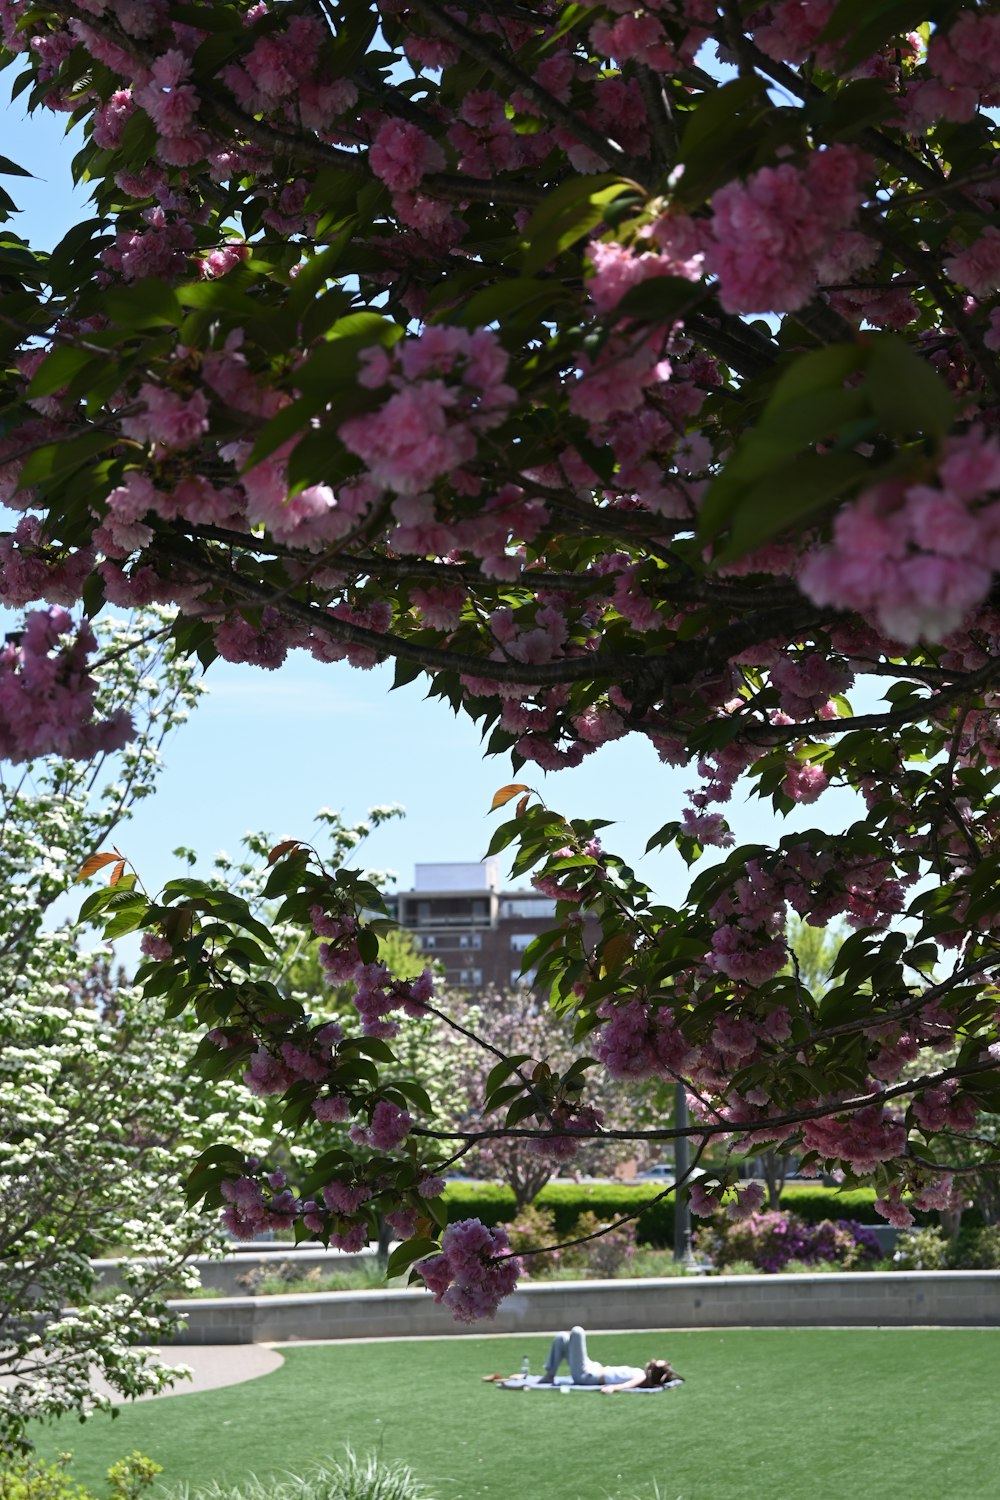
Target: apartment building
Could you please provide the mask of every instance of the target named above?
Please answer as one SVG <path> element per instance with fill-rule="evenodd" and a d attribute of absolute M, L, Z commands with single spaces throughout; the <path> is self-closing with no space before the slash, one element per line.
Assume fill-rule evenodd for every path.
<path fill-rule="evenodd" d="M 522 955 L 534 938 L 550 926 L 555 913 L 555 901 L 528 888 L 501 889 L 499 860 L 491 858 L 478 862 L 416 864 L 414 886 L 388 899 L 399 926 L 408 931 L 428 960 L 436 960 L 444 969 L 448 985 L 472 991 L 531 983 L 532 973 L 521 974 Z"/>

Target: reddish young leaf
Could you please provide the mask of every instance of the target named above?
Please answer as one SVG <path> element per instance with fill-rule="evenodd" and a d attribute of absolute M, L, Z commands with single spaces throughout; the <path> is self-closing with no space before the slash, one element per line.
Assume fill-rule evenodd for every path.
<path fill-rule="evenodd" d="M 530 791 L 524 793 L 518 802 L 515 811 L 515 817 L 521 817 L 527 808 L 531 795 Z"/>
<path fill-rule="evenodd" d="M 115 886 L 121 879 L 125 871 L 127 861 L 122 857 L 115 865 L 111 873 L 109 881 L 109 886 Z"/>
<path fill-rule="evenodd" d="M 530 793 L 530 789 L 526 784 L 512 783 L 500 788 L 493 796 L 490 809 L 492 811 L 505 805 L 516 796 L 521 793 Z"/>
<path fill-rule="evenodd" d="M 276 862 L 294 849 L 301 846 L 301 841 L 294 839 L 289 839 L 281 842 L 272 848 L 267 857 L 267 862 L 269 866 L 273 866 Z"/>
<path fill-rule="evenodd" d="M 99 870 L 110 864 L 116 863 L 120 858 L 118 851 L 96 853 L 88 857 L 81 866 L 74 881 L 78 882 L 88 879 Z"/>

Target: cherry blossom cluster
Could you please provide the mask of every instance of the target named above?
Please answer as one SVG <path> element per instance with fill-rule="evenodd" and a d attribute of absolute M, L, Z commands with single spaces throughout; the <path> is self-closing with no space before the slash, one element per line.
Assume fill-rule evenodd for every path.
<path fill-rule="evenodd" d="M 456 547 L 477 552 L 487 567 L 492 559 L 504 559 L 511 523 L 520 520 L 519 507 L 511 515 L 513 495 L 500 495 L 484 515 L 447 525 L 438 516 L 430 487 L 443 476 L 452 476 L 475 459 L 478 438 L 499 424 L 516 393 L 504 382 L 508 358 L 495 334 L 487 329 L 431 328 L 416 337 L 404 340 L 395 357 L 380 346 L 364 351 L 359 381 L 366 389 L 394 391 L 375 412 L 348 418 L 338 429 L 345 446 L 364 461 L 369 479 L 379 493 L 388 490 L 397 496 L 391 507 L 396 524 L 389 541 L 397 551 L 411 554 L 442 553 Z M 469 477 L 470 492 L 479 489 Z"/>
<path fill-rule="evenodd" d="M 921 482 L 891 480 L 866 493 L 836 516 L 832 542 L 805 557 L 799 572 L 800 585 L 814 602 L 858 611 L 890 639 L 910 646 L 921 640 L 940 640 L 954 632 L 987 597 L 1000 560 L 1000 443 L 979 425 L 948 442 L 934 472 Z"/>
<path fill-rule="evenodd" d="M 362 1165 L 350 1173 L 330 1178 L 315 1197 L 297 1197 L 288 1185 L 284 1171 L 268 1171 L 257 1157 L 246 1160 L 244 1174 L 224 1179 L 219 1189 L 226 1204 L 221 1216 L 223 1227 L 238 1240 L 251 1240 L 265 1233 L 291 1228 L 300 1222 L 310 1234 L 321 1237 L 335 1248 L 354 1253 L 367 1247 L 372 1229 L 370 1218 L 360 1212 L 388 1182 L 366 1176 Z M 400 1238 L 408 1238 L 415 1233 L 417 1210 L 411 1206 L 400 1206 L 385 1216 Z M 421 1200 L 439 1196 L 445 1186 L 443 1180 L 429 1175 L 420 1182 L 416 1191 Z"/>
<path fill-rule="evenodd" d="M 494 1317 L 501 1300 L 513 1291 L 521 1272 L 521 1261 L 510 1253 L 509 1239 L 502 1227 L 488 1228 L 475 1218 L 450 1224 L 442 1236 L 440 1253 L 418 1263 L 416 1269 L 436 1301 L 448 1307 L 457 1321 L 469 1323 Z"/>
<path fill-rule="evenodd" d="M 365 962 L 357 945 L 358 923 L 353 916 L 332 916 L 316 906 L 311 914 L 314 934 L 327 940 L 320 945 L 319 956 L 325 975 L 331 984 L 353 984 L 351 999 L 362 1021 L 363 1035 L 390 1038 L 398 1034 L 399 1022 L 387 1018 L 391 1012 L 401 1009 L 409 1016 L 418 1017 L 426 1014 L 426 1005 L 434 994 L 434 978 L 431 968 L 425 968 L 415 980 L 401 980 L 392 975 L 383 961 Z"/>
<path fill-rule="evenodd" d="M 96 647 L 95 635 L 86 621 L 75 627 L 67 611 L 59 607 L 31 612 L 25 617 L 23 631 L 9 636 L 0 651 L 0 757 L 13 762 L 23 762 L 54 752 L 69 759 L 88 759 L 122 748 L 134 734 L 131 715 L 122 709 L 103 720 L 93 720 L 95 682 L 89 671 L 89 657 Z"/>

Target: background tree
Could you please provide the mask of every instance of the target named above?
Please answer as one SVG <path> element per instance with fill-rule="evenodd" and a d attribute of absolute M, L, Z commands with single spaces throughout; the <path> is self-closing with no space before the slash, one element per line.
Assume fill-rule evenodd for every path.
<path fill-rule="evenodd" d="M 192 665 L 156 644 L 163 613 L 103 627 L 106 663 L 95 689 L 97 705 L 127 701 L 137 733 L 131 745 L 91 766 L 48 758 L 33 762 L 0 788 L 3 815 L 0 870 L 0 1375 L 0 1454 L 27 1445 L 29 1421 L 112 1403 L 91 1390 L 95 1368 L 114 1392 L 128 1396 L 161 1389 L 176 1376 L 151 1360 L 143 1347 L 167 1339 L 177 1322 L 164 1303 L 174 1284 L 198 1281 L 183 1269 L 186 1256 L 221 1242 L 216 1221 L 187 1208 L 181 1183 L 193 1159 L 223 1128 L 237 1131 L 248 1150 L 269 1144 L 256 1133 L 253 1101 L 230 1084 L 192 1083 L 191 1062 L 199 1031 L 195 1017 L 166 1018 L 162 1001 L 144 998 L 111 968 L 109 949 L 86 953 L 77 926 L 43 927 L 46 909 L 70 891 L 78 868 L 154 786 L 161 743 L 198 699 Z M 126 1257 L 121 1291 L 98 1301 L 90 1257 L 115 1251 Z M 112 854 L 112 904 L 131 884 Z"/>
<path fill-rule="evenodd" d="M 4 39 L 31 105 L 69 112 L 83 132 L 77 171 L 93 184 L 95 215 L 44 256 L 7 234 L 2 244 L 3 494 L 22 512 L 0 559 L 0 596 L 10 604 L 171 601 L 181 650 L 274 666 L 294 648 L 364 667 L 386 658 L 484 727 L 489 749 L 544 769 L 569 765 L 630 732 L 693 773 L 689 804 L 650 838 L 695 863 L 707 848 L 726 851 L 669 907 L 604 846 L 596 821 L 562 817 L 519 781 L 499 796 L 515 810 L 493 839 L 556 903 L 556 922 L 528 957 L 579 1041 L 614 1080 L 684 1083 L 694 1123 L 622 1133 L 661 1143 L 688 1129 L 698 1155 L 726 1135 L 738 1150 L 778 1149 L 877 1186 L 880 1212 L 899 1225 L 918 1207 L 946 1207 L 972 1168 L 954 1142 L 982 1142 L 976 1169 L 999 1165 L 986 1122 L 1000 1109 L 996 982 L 1000 500 L 1000 234 L 994 222 L 1000 15 L 974 0 L 908 6 L 664 3 L 455 9 L 435 1 L 137 7 L 124 1 L 1 0 Z M 196 1180 L 243 1231 L 278 1217 L 350 1244 L 379 1211 L 411 1214 L 410 1258 L 430 1256 L 433 1198 L 419 1189 L 471 1142 L 614 1136 L 586 1114 L 584 1059 L 540 1078 L 491 1073 L 482 1128 L 436 1132 L 421 1084 L 398 1067 L 391 1041 L 431 998 L 429 979 L 397 980 L 379 961 L 375 886 L 299 845 L 284 846 L 264 887 L 282 922 L 322 937 L 324 972 L 354 986 L 355 1034 L 318 1029 L 272 979 L 276 938 L 239 900 L 199 883 L 174 883 L 116 913 L 159 945 L 142 978 L 211 1025 L 203 1062 L 283 1099 L 287 1128 L 350 1121 L 366 1165 L 322 1153 L 295 1178 L 294 1206 L 236 1151 L 209 1159 Z M 126 732 L 89 697 L 87 627 L 65 643 L 65 615 L 37 608 L 0 660 L 5 757 L 18 762 L 46 745 L 84 759 Z M 449 1228 L 421 1274 L 461 1317 L 488 1313 L 517 1277 L 499 1242 L 475 1224 Z M 737 850 L 724 810 L 739 782 L 784 815 L 843 785 L 856 792 L 850 813 Z M 813 990 L 785 972 L 789 911 L 820 927 L 839 917 L 851 928 L 832 983 Z M 703 1209 L 736 1190 L 720 1166 L 691 1193 Z M 938 1058 L 918 1076 L 904 1071 L 911 1044 Z"/>
<path fill-rule="evenodd" d="M 463 1032 L 423 1022 L 426 1045 L 443 1051 L 446 1069 L 453 1076 L 444 1107 L 434 1113 L 436 1122 L 444 1127 L 477 1129 L 492 1070 L 500 1058 L 522 1058 L 518 1071 L 534 1080 L 567 1071 L 577 1056 L 570 1026 L 549 1010 L 545 998 L 526 985 L 507 992 L 488 992 L 472 999 L 450 991 L 435 1004 L 463 1028 Z M 502 1181 L 514 1191 L 516 1212 L 531 1203 L 549 1180 L 562 1170 L 596 1176 L 608 1175 L 635 1152 L 628 1140 L 591 1139 L 579 1148 L 570 1138 L 556 1146 L 535 1140 L 503 1137 L 479 1141 L 456 1165 L 473 1176 Z M 606 1079 L 595 1081 L 586 1091 L 588 1103 L 600 1119 L 612 1120 L 622 1130 L 663 1118 L 664 1111 L 656 1108 L 652 1089 L 629 1090 Z M 398 1047 L 400 1057 L 424 1082 L 431 1071 L 424 1057 L 414 1057 Z"/>

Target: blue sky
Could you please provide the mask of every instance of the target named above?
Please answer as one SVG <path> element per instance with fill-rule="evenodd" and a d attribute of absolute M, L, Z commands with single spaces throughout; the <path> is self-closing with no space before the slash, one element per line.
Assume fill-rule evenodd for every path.
<path fill-rule="evenodd" d="M 218 662 L 207 673 L 209 692 L 192 718 L 166 745 L 166 767 L 155 796 L 140 807 L 119 841 L 151 890 L 178 871 L 170 852 L 180 844 L 197 849 L 206 865 L 221 848 L 234 855 L 246 830 L 263 828 L 277 835 L 309 836 L 314 812 L 327 805 L 354 821 L 375 803 L 400 802 L 408 816 L 377 831 L 363 848 L 365 864 L 397 870 L 402 887 L 410 885 L 415 861 L 475 859 L 484 853 L 497 816 L 487 816 L 493 791 L 513 778 L 506 758 L 483 759 L 476 727 L 437 700 L 424 701 L 419 683 L 390 694 L 391 667 L 361 672 L 342 664 L 322 665 L 298 652 L 277 674 Z M 547 775 L 528 767 L 517 777 L 536 786 L 550 805 L 570 816 L 603 817 L 618 825 L 605 833 L 606 846 L 624 855 L 667 902 L 679 901 L 684 890 L 684 867 L 674 854 L 643 855 L 646 840 L 661 824 L 678 815 L 694 773 L 663 768 L 649 744 L 633 736 L 602 748 L 579 768 Z M 73 188 L 69 164 L 76 146 L 64 134 L 64 118 L 40 111 L 29 120 L 22 99 L 0 111 L 4 152 L 36 175 L 36 180 L 6 179 L 21 211 L 13 228 L 45 249 L 88 212 L 85 192 Z M 756 801 L 736 803 L 729 812 L 739 839 L 763 840 L 776 835 L 770 806 Z M 800 809 L 783 828 L 850 816 L 848 794 L 833 792 L 815 809 Z"/>

